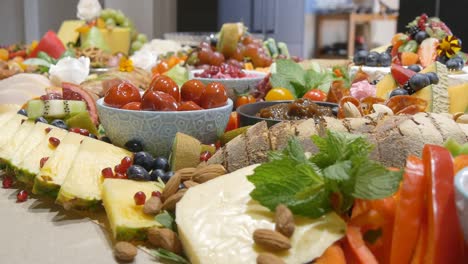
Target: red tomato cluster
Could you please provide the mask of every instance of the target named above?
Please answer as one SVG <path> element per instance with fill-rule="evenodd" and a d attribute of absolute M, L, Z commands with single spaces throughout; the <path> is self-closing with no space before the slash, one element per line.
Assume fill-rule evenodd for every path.
<path fill-rule="evenodd" d="M 183 84 L 181 88 L 170 78 L 164 75 L 154 76 L 148 90 L 141 96 L 138 88 L 128 82 L 122 82 L 111 87 L 107 92 L 104 98 L 104 103 L 109 106 L 129 110 L 164 111 L 188 111 L 214 108 L 226 105 L 228 99 L 226 90 L 223 84 L 215 82 L 205 85 L 201 82 L 197 80 L 190 80 Z"/>

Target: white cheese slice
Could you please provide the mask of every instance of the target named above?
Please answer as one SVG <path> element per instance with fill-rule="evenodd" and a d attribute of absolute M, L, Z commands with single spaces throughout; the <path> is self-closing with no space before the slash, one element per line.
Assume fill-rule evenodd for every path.
<path fill-rule="evenodd" d="M 273 213 L 253 200 L 249 194 L 254 188 L 253 184 L 248 181 L 246 176 L 253 174 L 254 168 L 259 165 L 253 165 L 234 172 L 189 189 L 177 206 L 176 211 L 176 220 L 180 237 L 187 255 L 193 264 L 201 263 L 205 264 L 223 263 L 238 264 L 256 263 L 257 254 L 263 250 L 255 245 L 252 237 L 255 230 L 261 228 L 274 229 Z M 296 230 L 291 238 L 292 248 L 286 252 L 278 254 L 287 264 L 300 264 L 307 263 L 320 256 L 332 244 L 343 237 L 346 227 L 345 223 L 336 213 L 331 213 L 323 217 L 315 220 L 309 218 L 295 217 Z"/>

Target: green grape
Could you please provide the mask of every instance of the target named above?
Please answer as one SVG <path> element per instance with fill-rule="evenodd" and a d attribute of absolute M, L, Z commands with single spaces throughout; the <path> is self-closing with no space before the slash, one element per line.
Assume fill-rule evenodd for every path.
<path fill-rule="evenodd" d="M 138 41 L 134 41 L 131 45 L 131 49 L 132 51 L 136 51 L 140 49 L 141 49 L 141 48 L 143 45 L 144 44 Z"/>
<path fill-rule="evenodd" d="M 103 9 L 101 12 L 100 17 L 105 21 L 109 18 L 111 18 L 111 11 L 108 9 Z"/>
<path fill-rule="evenodd" d="M 110 8 L 106 10 L 109 10 L 109 15 L 110 17 L 115 19 L 116 15 L 117 15 L 117 11 L 114 9 L 110 9 Z"/>
<path fill-rule="evenodd" d="M 119 25 L 122 27 L 126 27 L 127 29 L 130 25 L 130 22 L 128 18 L 124 18 L 126 19 Z"/>
<path fill-rule="evenodd" d="M 142 33 L 138 34 L 138 35 L 136 39 L 141 42 L 144 43 L 146 43 L 148 40 L 146 35 Z"/>
<path fill-rule="evenodd" d="M 125 15 L 121 12 L 123 11 L 118 10 L 116 13 L 115 17 L 114 17 L 116 22 L 117 22 L 118 25 L 121 25 L 125 20 Z"/>
<path fill-rule="evenodd" d="M 109 18 L 105 20 L 106 25 L 109 26 L 116 26 L 116 22 L 113 18 Z"/>

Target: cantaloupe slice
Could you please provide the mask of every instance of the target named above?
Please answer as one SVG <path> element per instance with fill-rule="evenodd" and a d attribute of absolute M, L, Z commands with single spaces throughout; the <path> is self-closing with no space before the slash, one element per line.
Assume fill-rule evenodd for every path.
<path fill-rule="evenodd" d="M 434 62 L 434 63 L 430 65 L 421 71 L 421 73 L 434 72 L 438 74 L 439 80 L 439 84 L 432 84 L 432 93 L 433 91 L 432 100 L 432 112 L 437 113 L 448 113 L 450 104 L 448 90 L 448 71 L 446 66 L 438 62 Z"/>
<path fill-rule="evenodd" d="M 459 112 L 464 112 L 468 107 L 468 83 L 465 83 L 460 85 L 449 87 L 448 90 L 449 97 L 450 103 L 450 107 L 449 111 L 453 114 Z"/>
<path fill-rule="evenodd" d="M 433 89 L 432 85 L 430 85 L 420 90 L 413 94 L 413 96 L 426 100 L 428 103 L 428 105 L 426 109 L 425 108 L 425 112 L 432 112 L 433 110 Z"/>
<path fill-rule="evenodd" d="M 391 73 L 390 73 L 386 75 L 385 75 L 381 81 L 377 83 L 376 88 L 376 96 L 383 99 L 388 99 L 391 92 L 398 87 L 397 83 L 394 79 Z"/>

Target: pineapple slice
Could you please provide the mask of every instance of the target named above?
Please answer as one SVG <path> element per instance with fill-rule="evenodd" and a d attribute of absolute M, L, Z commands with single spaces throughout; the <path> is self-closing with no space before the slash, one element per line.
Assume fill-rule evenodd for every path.
<path fill-rule="evenodd" d="M 16 132 L 19 128 L 21 124 L 26 118 L 26 117 L 22 115 L 16 114 L 11 115 L 5 114 L 0 117 L 1 126 L 0 135 L 0 146 L 6 145 L 15 134 Z M 0 160 L 0 168 L 9 167 L 9 160 L 3 158 L 1 159 Z"/>
<path fill-rule="evenodd" d="M 15 133 L 15 135 L 11 138 L 12 139 L 5 144 L 1 146 L 0 147 L 0 160 L 7 160 L 13 156 L 18 148 L 19 148 L 30 133 L 31 133 L 34 126 L 35 125 L 33 121 L 31 121 L 27 120 L 27 121 L 23 123 Z"/>
<path fill-rule="evenodd" d="M 137 240 L 144 240 L 146 237 L 146 231 L 148 228 L 161 225 L 154 219 L 154 216 L 147 215 L 143 213 L 142 206 L 135 205 L 134 194 L 139 191 L 143 191 L 148 199 L 153 191 L 163 191 L 155 182 L 139 182 L 130 180 L 114 179 L 105 179 L 103 186 L 102 199 L 112 230 L 115 239 L 128 241 Z"/>
<path fill-rule="evenodd" d="M 33 183 L 36 176 L 40 171 L 40 167 L 41 159 L 47 157 L 51 157 L 57 148 L 53 146 L 49 143 L 49 138 L 54 137 L 62 141 L 64 137 L 68 134 L 68 131 L 55 127 L 50 130 L 45 136 L 39 144 L 26 155 L 21 163 L 17 167 L 17 179 L 25 183 Z"/>
<path fill-rule="evenodd" d="M 53 156 L 50 157 L 44 165 L 36 177 L 34 182 L 33 193 L 38 194 L 45 194 L 55 198 L 69 170 L 70 169 L 79 150 L 81 142 L 86 138 L 78 133 L 68 133 L 57 148 Z"/>
<path fill-rule="evenodd" d="M 115 165 L 120 164 L 122 158 L 133 155 L 126 150 L 104 142 L 90 138 L 85 138 L 81 144 L 78 154 L 74 158 L 73 164 L 68 172 L 62 185 L 59 191 L 58 196 L 56 201 L 67 209 L 75 208 L 78 209 L 90 209 L 100 204 L 103 178 L 101 174 L 102 169 L 109 167 L 114 168 Z M 71 158 L 67 156 L 62 158 Z"/>

